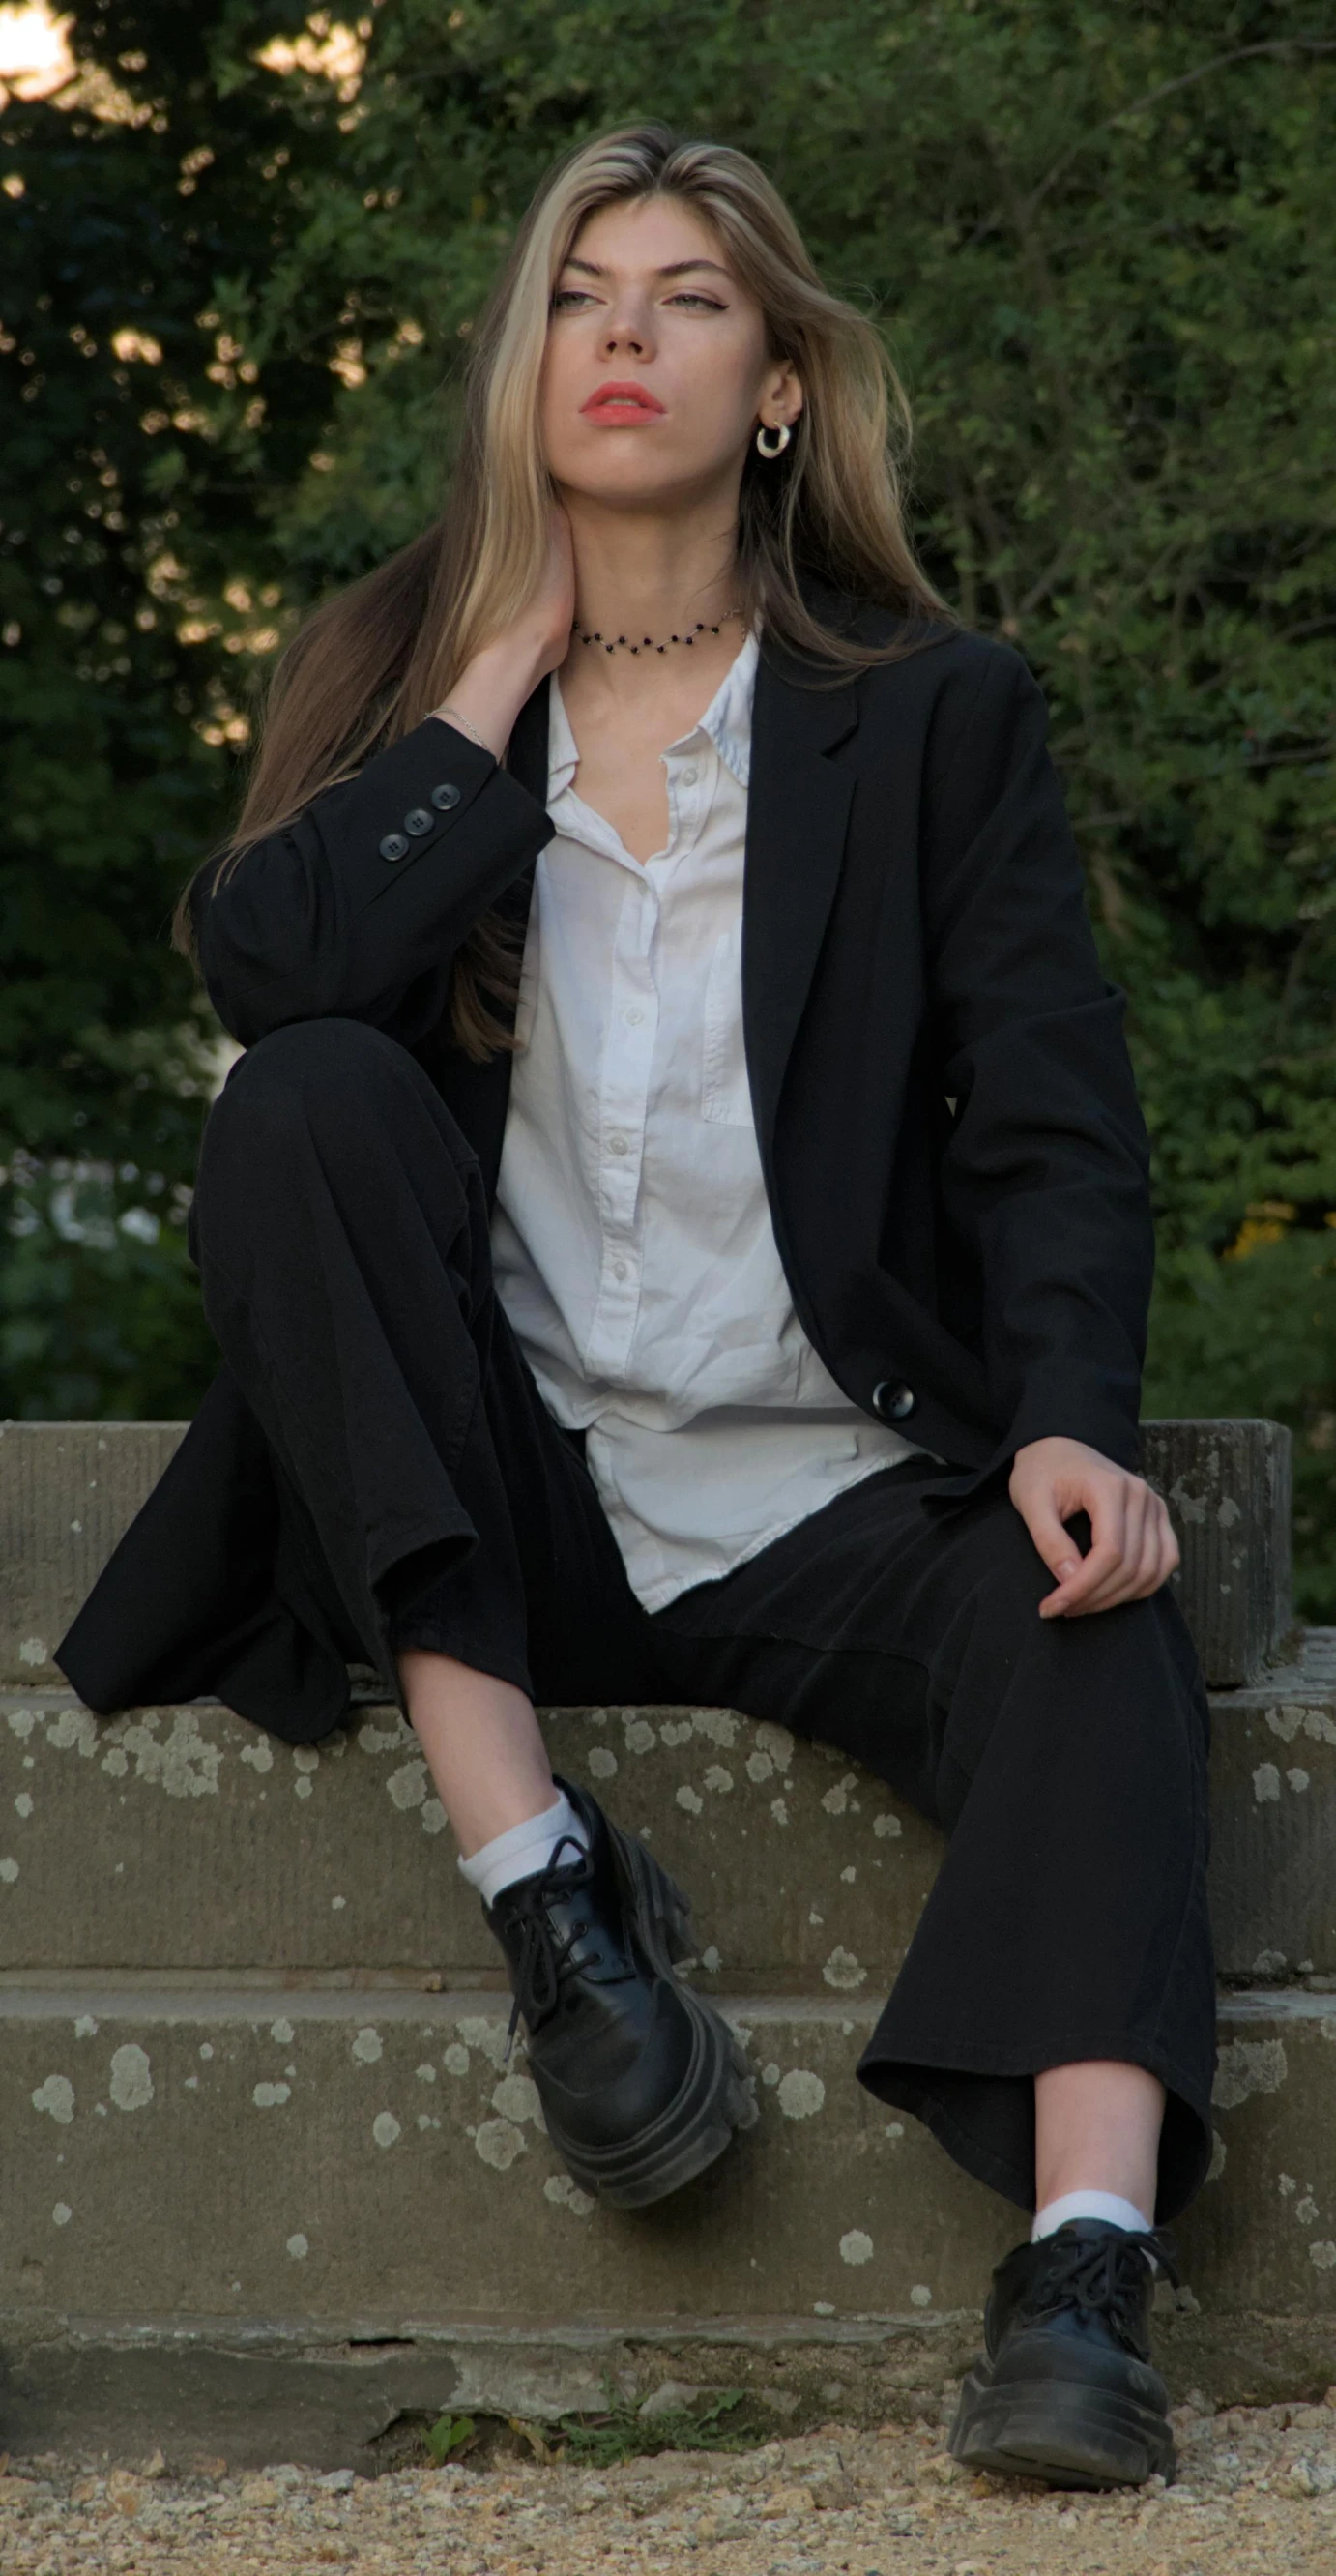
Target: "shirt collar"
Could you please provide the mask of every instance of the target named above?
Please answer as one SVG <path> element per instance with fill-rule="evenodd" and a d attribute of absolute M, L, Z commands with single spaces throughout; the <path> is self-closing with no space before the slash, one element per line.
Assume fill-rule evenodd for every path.
<path fill-rule="evenodd" d="M 759 650 L 757 635 L 749 631 L 739 652 L 697 725 L 666 748 L 671 754 L 688 749 L 704 733 L 723 762 L 744 792 L 749 784 L 752 715 Z M 578 766 L 578 751 L 554 672 L 549 693 L 548 783 L 547 802 L 549 806 L 572 785 Z"/>

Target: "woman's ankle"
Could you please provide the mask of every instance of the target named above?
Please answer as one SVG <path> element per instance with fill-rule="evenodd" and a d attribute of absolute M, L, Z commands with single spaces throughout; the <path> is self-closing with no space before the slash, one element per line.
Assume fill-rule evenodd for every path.
<path fill-rule="evenodd" d="M 397 1658 L 406 1707 L 462 1855 L 467 1858 L 514 1827 L 523 1826 L 550 1810 L 558 1796 L 541 1731 L 530 1699 L 515 1684 L 442 1655 L 411 1648 Z"/>

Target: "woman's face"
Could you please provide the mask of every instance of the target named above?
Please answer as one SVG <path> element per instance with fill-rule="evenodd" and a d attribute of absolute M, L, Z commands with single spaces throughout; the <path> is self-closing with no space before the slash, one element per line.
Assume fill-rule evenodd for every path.
<path fill-rule="evenodd" d="M 791 363 L 769 358 L 760 306 L 732 273 L 720 242 L 690 208 L 669 196 L 601 208 L 584 222 L 554 290 L 540 394 L 542 436 L 548 468 L 561 492 L 618 507 L 668 507 L 736 483 L 759 420 L 794 422 L 803 398 Z"/>

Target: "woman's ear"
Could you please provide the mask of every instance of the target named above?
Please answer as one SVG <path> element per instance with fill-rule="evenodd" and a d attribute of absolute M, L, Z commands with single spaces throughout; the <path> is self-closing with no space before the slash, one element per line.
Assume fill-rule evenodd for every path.
<path fill-rule="evenodd" d="M 767 419 L 777 424 L 781 421 L 790 427 L 795 426 L 803 407 L 803 388 L 792 360 L 784 360 L 777 363 L 769 375 L 762 399 L 762 408 Z"/>

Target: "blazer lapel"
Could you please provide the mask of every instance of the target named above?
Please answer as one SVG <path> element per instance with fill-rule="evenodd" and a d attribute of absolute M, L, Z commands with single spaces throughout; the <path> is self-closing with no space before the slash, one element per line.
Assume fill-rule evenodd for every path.
<path fill-rule="evenodd" d="M 857 684 L 813 686 L 794 657 L 762 648 L 755 689 L 744 873 L 742 972 L 744 1034 L 754 1116 L 766 1161 L 787 1063 L 803 1011 L 839 877 L 853 792 L 854 776 L 827 757 L 854 729 L 858 719 Z"/>
<path fill-rule="evenodd" d="M 545 679 L 534 690 L 517 717 L 505 755 L 505 765 L 518 782 L 541 803 L 546 804 L 548 777 L 549 682 Z"/>

